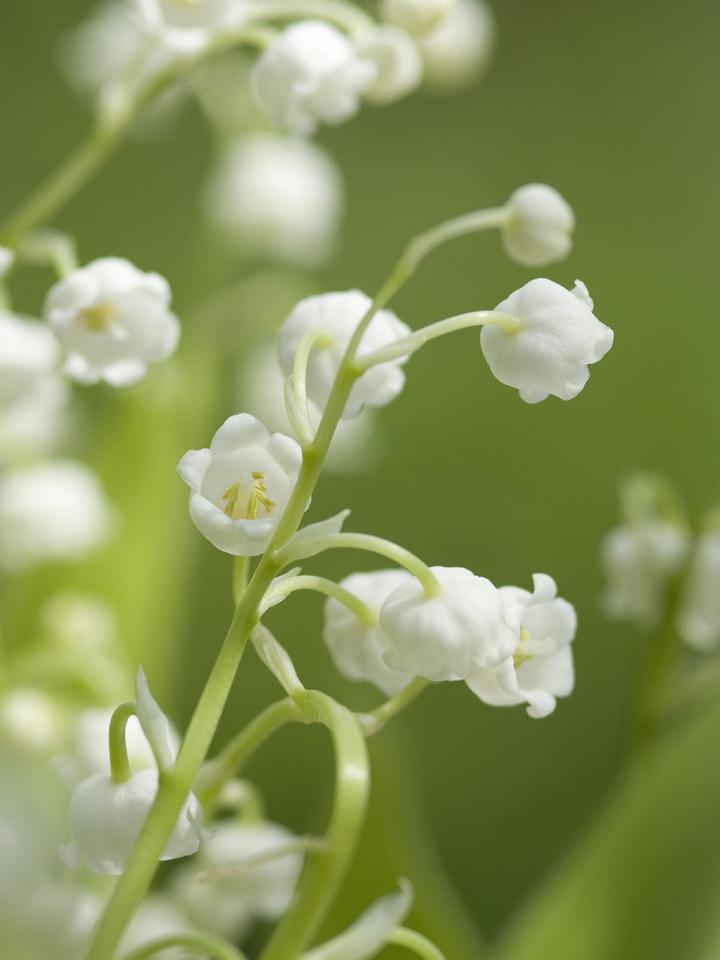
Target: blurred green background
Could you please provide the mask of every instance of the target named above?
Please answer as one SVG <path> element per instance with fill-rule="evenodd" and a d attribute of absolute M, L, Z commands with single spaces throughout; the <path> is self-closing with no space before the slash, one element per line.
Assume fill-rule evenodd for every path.
<path fill-rule="evenodd" d="M 425 857 L 419 843 L 385 864 L 377 836 L 385 829 L 404 847 L 403 828 L 417 806 L 427 818 L 440 858 L 470 915 L 490 934 L 500 929 L 573 847 L 614 790 L 639 661 L 636 633 L 605 622 L 599 608 L 598 540 L 616 518 L 616 481 L 627 469 L 649 467 L 669 473 L 696 511 L 712 503 L 718 492 L 720 436 L 717 225 L 720 221 L 720 80 L 717 51 L 720 10 L 708 0 L 620 2 L 497 0 L 498 45 L 485 81 L 451 98 L 420 94 L 386 110 L 366 108 L 351 122 L 319 137 L 339 161 L 347 182 L 347 210 L 340 252 L 316 288 L 375 290 L 409 235 L 451 215 L 501 201 L 528 180 L 551 183 L 571 201 L 578 219 L 575 251 L 546 275 L 568 285 L 578 276 L 588 284 L 600 318 L 616 330 L 615 347 L 574 403 L 549 400 L 531 408 L 490 376 L 472 331 L 441 342 L 411 361 L 406 392 L 379 418 L 391 455 L 371 474 L 324 479 L 312 506 L 314 519 L 351 506 L 351 527 L 395 539 L 434 563 L 469 566 L 499 583 L 528 585 L 533 571 L 549 571 L 579 611 L 576 693 L 547 721 L 530 721 L 521 710 L 488 710 L 459 685 L 437 685 L 374 746 L 381 772 L 371 828 L 348 912 L 390 885 L 397 864 Z M 192 529 L 174 463 L 187 448 L 206 445 L 213 430 L 233 409 L 229 365 L 216 367 L 228 344 L 240 344 L 246 323 L 276 325 L 293 299 L 278 293 L 232 318 L 232 336 L 188 319 L 179 368 L 181 404 L 163 382 L 119 396 L 92 389 L 81 396 L 87 433 L 77 452 L 97 463 L 110 494 L 128 516 L 114 544 L 85 567 L 46 572 L 27 583 L 5 585 L 2 597 L 8 637 L 21 643 L 37 599 L 62 583 L 99 591 L 116 600 L 128 649 L 150 669 L 155 687 L 180 724 L 191 709 L 230 616 L 229 563 Z M 130 141 L 53 224 L 78 235 L 82 260 L 115 253 L 169 277 L 181 317 L 206 295 L 222 269 L 208 246 L 197 208 L 198 189 L 212 161 L 212 141 L 198 110 L 188 109 L 170 138 L 154 142 Z M 8 211 L 73 146 L 88 125 L 88 113 L 59 77 L 54 53 L 58 37 L 92 9 L 85 0 L 5 0 L 0 48 L 1 208 Z M 400 316 L 414 327 L 459 312 L 492 307 L 531 276 L 503 256 L 496 235 L 463 239 L 437 253 L 394 304 Z M 321 734 L 302 730 L 281 735 L 251 769 L 268 791 L 271 816 L 306 830 L 322 822 L 329 758 Z M 375 703 L 374 694 L 337 678 L 319 639 L 320 603 L 302 596 L 271 617 L 277 633 L 296 657 L 302 677 L 357 706 Z M 227 735 L 278 692 L 248 654 L 223 729 Z M 37 312 L 50 278 L 39 271 L 18 287 L 20 307 Z M 612 956 L 683 957 L 683 949 L 637 942 Z M 338 576 L 366 560 L 334 555 L 316 563 L 316 570 Z M 393 809 L 381 800 L 391 781 L 400 794 Z M 640 896 L 632 922 L 651 924 Z M 297 280 L 299 295 L 316 283 Z"/>

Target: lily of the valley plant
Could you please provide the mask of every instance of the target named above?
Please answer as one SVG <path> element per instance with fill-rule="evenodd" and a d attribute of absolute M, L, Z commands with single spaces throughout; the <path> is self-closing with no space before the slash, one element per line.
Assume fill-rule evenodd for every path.
<path fill-rule="evenodd" d="M 59 723 L 56 702 L 26 686 L 4 692 L 0 721 L 20 737 L 32 725 L 42 742 L 65 742 L 60 770 L 70 790 L 64 878 L 35 891 L 33 911 L 62 918 L 51 933 L 40 924 L 32 932 L 40 956 L 51 948 L 90 960 L 141 959 L 175 946 L 199 957 L 239 958 L 239 945 L 259 920 L 273 925 L 261 960 L 365 960 L 391 942 L 434 960 L 441 954 L 427 939 L 403 925 L 412 908 L 412 877 L 375 902 L 342 933 L 318 945 L 319 929 L 342 890 L 363 823 L 371 777 L 366 741 L 435 682 L 460 682 L 488 707 L 522 707 L 532 719 L 547 717 L 572 690 L 576 612 L 548 573 L 518 570 L 519 585 L 497 584 L 492 570 L 437 565 L 399 544 L 351 528 L 347 511 L 320 521 L 305 522 L 309 506 L 322 516 L 322 475 L 353 426 L 400 398 L 415 352 L 452 333 L 474 338 L 477 363 L 529 404 L 576 397 L 613 343 L 613 331 L 597 318 L 588 287 L 536 276 L 494 304 L 470 303 L 467 311 L 420 327 L 395 312 L 395 297 L 437 247 L 465 234 L 496 229 L 506 252 L 524 267 L 545 268 L 564 258 L 571 248 L 575 217 L 564 197 L 546 184 L 517 189 L 505 204 L 450 219 L 411 239 L 377 292 L 333 291 L 302 298 L 276 331 L 276 370 L 264 384 L 272 416 L 252 403 L 229 414 L 204 447 L 187 451 L 177 468 L 189 491 L 189 516 L 199 533 L 230 558 L 235 611 L 186 731 L 178 736 L 154 699 L 141 669 L 131 699 L 116 695 L 127 677 L 102 608 L 73 599 L 75 643 L 63 641 L 56 608 L 49 621 L 66 670 L 77 661 L 92 675 L 99 704 Z M 54 213 L 140 120 L 170 123 L 183 98 L 195 97 L 222 136 L 219 164 L 205 190 L 207 216 L 227 243 L 267 258 L 306 266 L 322 261 L 332 247 L 342 202 L 338 173 L 320 148 L 301 140 L 322 125 L 348 121 L 364 104 L 387 105 L 413 92 L 423 80 L 446 88 L 472 79 L 482 67 L 493 31 L 489 12 L 470 0 L 386 0 L 378 19 L 342 0 L 138 0 L 104 8 L 67 43 L 74 83 L 95 96 L 96 127 L 78 154 L 8 219 L 0 234 L 3 272 L 44 263 L 57 271 L 39 322 L 15 313 L 5 285 L 0 319 L 0 405 L 7 418 L 0 432 L 0 565 L 11 574 L 83 555 L 111 536 L 118 519 L 90 468 L 58 453 L 73 422 L 62 418 L 70 389 L 126 388 L 148 377 L 177 350 L 181 330 L 168 280 L 115 255 L 77 262 L 74 239 L 47 228 Z M 299 836 L 267 818 L 258 789 L 241 777 L 244 762 L 278 729 L 289 723 L 324 725 L 337 755 L 332 812 L 323 836 Z M 340 675 L 375 685 L 383 701 L 355 714 L 326 691 L 306 689 L 288 651 L 272 632 L 273 611 L 299 591 L 313 591 L 324 600 L 324 643 Z M 250 645 L 285 692 L 222 748 L 209 755 L 228 695 Z M 644 608 L 630 611 L 620 591 L 613 594 L 614 608 L 644 617 L 654 614 L 653 589 L 682 551 L 656 524 L 629 536 L 619 531 L 607 551 L 630 568 L 643 551 L 656 551 L 658 576 L 631 597 Z M 718 614 L 702 579 L 717 565 L 717 545 L 709 537 L 698 549 L 692 614 L 684 615 L 684 630 L 697 647 L 716 642 Z M 212 94 L 226 87 L 224 70 L 240 77 L 268 123 L 280 129 L 232 133 L 231 108 Z M 336 549 L 371 554 L 378 568 L 333 581 L 312 571 L 315 557 Z M 253 55 L 249 70 L 222 58 L 238 47 Z M 88 873 L 114 877 L 110 890 L 87 883 Z M 154 885 L 159 863 L 183 861 Z"/>

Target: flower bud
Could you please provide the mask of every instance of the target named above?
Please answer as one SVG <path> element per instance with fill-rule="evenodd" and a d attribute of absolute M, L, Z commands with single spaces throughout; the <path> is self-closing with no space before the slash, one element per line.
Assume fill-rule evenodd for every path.
<path fill-rule="evenodd" d="M 116 875 L 121 874 L 155 800 L 158 788 L 158 773 L 154 768 L 132 773 L 128 780 L 117 783 L 105 774 L 95 775 L 81 782 L 75 789 L 71 798 L 69 812 L 71 843 L 61 850 L 64 861 L 72 866 L 81 862 L 93 873 Z M 184 805 L 160 860 L 171 860 L 191 855 L 199 849 L 202 836 L 201 823 L 202 814 L 197 798 L 191 794 Z"/>
<path fill-rule="evenodd" d="M 508 607 L 508 615 L 519 624 L 520 640 L 513 654 L 495 668 L 473 667 L 466 681 L 471 690 L 484 702 L 493 706 L 512 706 L 524 702 L 528 704 L 527 713 L 534 718 L 545 717 L 555 710 L 557 696 L 568 696 L 574 688 L 573 658 L 570 645 L 575 635 L 577 619 L 573 606 L 557 596 L 556 584 L 552 578 L 543 574 L 534 574 L 534 593 L 515 587 L 501 587 L 500 592 Z"/>
<path fill-rule="evenodd" d="M 403 98 L 418 87 L 422 78 L 422 60 L 416 43 L 409 34 L 394 26 L 381 26 L 364 32 L 358 39 L 357 44 L 360 55 L 371 61 L 376 66 L 376 76 L 373 82 L 364 92 L 364 99 L 368 102 L 379 105 L 388 104 Z"/>
<path fill-rule="evenodd" d="M 167 282 L 156 273 L 143 273 L 125 259 L 103 258 L 71 273 L 52 287 L 46 299 L 45 311 L 49 323 L 68 356 L 65 368 L 67 375 L 81 383 L 90 384 L 103 380 L 114 387 L 128 386 L 142 380 L 147 373 L 149 363 L 165 359 L 175 351 L 180 335 L 178 318 L 169 311 L 171 293 Z"/>
<path fill-rule="evenodd" d="M 584 284 L 578 281 L 571 292 L 549 279 L 536 279 L 531 281 L 496 307 L 497 311 L 514 316 L 518 324 L 515 330 L 490 325 L 483 327 L 480 338 L 482 351 L 495 377 L 503 383 L 517 388 L 523 400 L 535 404 L 551 394 L 565 400 L 573 398 L 583 389 L 589 378 L 588 365 L 598 361 L 609 351 L 613 342 L 613 332 L 593 315 L 593 303 Z"/>
<path fill-rule="evenodd" d="M 503 230 L 503 239 L 506 252 L 514 259 L 525 266 L 543 266 L 563 259 L 570 253 L 575 222 L 573 211 L 565 199 L 553 188 L 543 184 L 530 184 L 520 188 L 513 193 L 506 207 L 507 220 Z"/>
<path fill-rule="evenodd" d="M 178 472 L 190 488 L 190 516 L 200 532 L 219 549 L 236 556 L 255 556 L 264 553 L 298 477 L 302 459 L 301 449 L 295 440 L 280 433 L 270 434 L 261 422 L 249 414 L 239 414 L 228 419 L 215 433 L 210 448 L 188 451 L 178 465 Z"/>
<path fill-rule="evenodd" d="M 338 124 L 357 113 L 361 94 L 374 82 L 376 71 L 374 64 L 358 55 L 354 45 L 336 28 L 322 21 L 304 20 L 287 27 L 265 49 L 254 66 L 253 81 L 256 97 L 271 121 L 299 135 L 311 136 L 318 123 Z"/>
<path fill-rule="evenodd" d="M 340 673 L 351 680 L 368 681 L 389 696 L 397 694 L 415 676 L 410 672 L 399 672 L 388 667 L 383 658 L 384 642 L 378 624 L 365 623 L 352 611 L 332 597 L 325 602 L 324 640 Z M 390 569 L 354 574 L 344 579 L 340 585 L 363 602 L 378 616 L 383 603 L 398 586 L 414 583 L 414 577 L 404 569 Z"/>
<path fill-rule="evenodd" d="M 461 89 L 475 82 L 488 66 L 495 40 L 495 24 L 491 10 L 485 0 L 456 0 L 448 13 L 433 29 L 417 38 L 424 63 L 424 78 L 427 85 L 437 91 L 446 93 Z"/>
<path fill-rule="evenodd" d="M 706 532 L 700 537 L 694 553 L 686 586 L 682 598 L 677 621 L 677 628 L 681 638 L 691 648 L 700 652 L 716 650 L 720 644 L 720 564 L 720 532 L 713 529 Z"/>
<path fill-rule="evenodd" d="M 490 581 L 462 568 L 432 567 L 432 571 L 441 586 L 440 594 L 428 597 L 416 579 L 395 589 L 383 604 L 380 613 L 380 624 L 385 644 L 384 661 L 393 670 L 407 671 L 434 681 L 465 679 L 474 666 L 495 667 L 513 653 L 519 641 L 518 629 L 508 617 L 502 595 Z"/>
<path fill-rule="evenodd" d="M 323 332 L 323 341 L 314 346 L 308 361 L 307 374 L 307 388 L 310 399 L 320 410 L 324 410 L 344 354 L 356 328 L 371 306 L 371 299 L 357 289 L 340 293 L 327 293 L 303 299 L 294 307 L 281 328 L 278 340 L 278 352 L 281 368 L 286 376 L 292 372 L 295 354 L 303 334 L 311 329 Z M 344 419 L 359 415 L 365 405 L 381 407 L 389 404 L 401 391 L 406 380 L 401 368 L 405 357 L 374 366 L 361 375 L 353 387 L 343 414 Z M 376 312 L 362 338 L 357 353 L 358 358 L 391 343 L 411 332 L 389 309 Z"/>

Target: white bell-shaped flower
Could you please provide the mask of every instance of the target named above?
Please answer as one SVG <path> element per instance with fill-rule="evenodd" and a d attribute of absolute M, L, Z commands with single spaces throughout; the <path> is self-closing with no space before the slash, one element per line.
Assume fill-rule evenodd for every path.
<path fill-rule="evenodd" d="M 364 92 L 364 99 L 368 102 L 380 105 L 392 103 L 406 96 L 418 87 L 422 79 L 422 60 L 417 44 L 409 34 L 400 28 L 390 25 L 377 27 L 363 32 L 357 39 L 357 46 L 361 56 L 371 61 L 376 66 L 376 75 L 374 81 Z"/>
<path fill-rule="evenodd" d="M 478 667 L 472 669 L 466 681 L 471 690 L 484 702 L 493 706 L 512 706 L 523 702 L 528 704 L 527 711 L 532 718 L 545 717 L 554 711 L 557 697 L 569 696 L 574 686 L 574 674 L 571 644 L 576 631 L 577 619 L 574 606 L 558 596 L 554 580 L 545 574 L 534 574 L 534 589 L 532 593 L 518 587 L 501 587 L 500 592 L 509 608 L 509 617 L 519 619 L 520 641 L 513 654 L 495 668 L 489 669 Z"/>
<path fill-rule="evenodd" d="M 328 153 L 311 142 L 259 132 L 233 141 L 224 150 L 219 165 L 206 190 L 205 210 L 210 218 L 237 247 L 250 253 L 302 266 L 315 266 L 327 259 L 335 240 L 342 208 L 342 189 L 339 171 Z"/>
<path fill-rule="evenodd" d="M 490 581 L 462 568 L 432 567 L 432 571 L 441 586 L 439 595 L 428 596 L 416 579 L 395 589 L 383 604 L 380 613 L 380 624 L 385 645 L 384 660 L 391 669 L 409 672 L 434 681 L 465 679 L 474 666 L 495 667 L 513 653 L 519 641 L 519 628 L 509 616 L 502 595 Z"/>
<path fill-rule="evenodd" d="M 18 316 L 4 310 L 0 310 L 0 412 L 4 410 L 53 373 L 58 364 L 60 353 L 57 343 L 51 331 L 42 323 Z"/>
<path fill-rule="evenodd" d="M 381 13 L 382 19 L 401 28 L 411 34 L 420 35 L 426 33 L 440 24 L 454 10 L 455 0 L 382 0 L 381 7 Z"/>
<path fill-rule="evenodd" d="M 303 855 L 293 848 L 294 835 L 282 826 L 268 822 L 250 823 L 227 821 L 216 824 L 212 835 L 203 846 L 198 859 L 178 877 L 176 891 L 179 900 L 190 917 L 205 928 L 221 936 L 237 939 L 254 919 L 275 920 L 285 912 L 293 896 L 303 862 Z"/>
<path fill-rule="evenodd" d="M 359 619 L 355 613 L 332 597 L 325 602 L 324 640 L 340 673 L 352 680 L 369 681 L 388 696 L 395 695 L 413 679 L 414 673 L 393 671 L 383 660 L 384 642 L 378 623 L 367 623 Z M 403 569 L 388 569 L 350 575 L 342 581 L 340 585 L 363 602 L 378 616 L 383 603 L 397 587 L 411 583 L 415 580 L 410 573 Z"/>
<path fill-rule="evenodd" d="M 700 537 L 695 549 L 686 586 L 682 597 L 677 620 L 677 628 L 681 638 L 689 646 L 700 653 L 717 649 L 720 644 L 720 533 L 716 530 L 709 530 Z"/>
<path fill-rule="evenodd" d="M 526 266 L 543 266 L 564 259 L 572 249 L 572 236 L 575 226 L 575 218 L 571 207 L 558 191 L 544 184 L 528 184 L 513 192 L 506 206 L 507 219 L 503 229 L 503 240 L 506 251 L 513 259 Z"/>
<path fill-rule="evenodd" d="M 189 451 L 180 461 L 177 471 L 191 489 L 190 516 L 200 532 L 219 549 L 236 556 L 255 556 L 263 553 L 270 540 L 298 477 L 302 459 L 301 449 L 295 440 L 280 433 L 270 434 L 262 423 L 253 416 L 242 413 L 229 418 L 214 435 L 210 448 Z"/>
<path fill-rule="evenodd" d="M 126 71 L 133 60 L 138 57 L 146 40 L 143 24 L 127 0 L 107 0 L 92 11 L 90 15 L 62 39 L 59 51 L 61 66 L 71 83 L 82 92 L 94 93 L 103 86 L 119 79 Z"/>
<path fill-rule="evenodd" d="M 51 288 L 46 300 L 45 310 L 47 319 L 68 356 L 65 368 L 67 375 L 80 382 L 89 384 L 103 380 L 115 387 L 127 386 L 138 382 L 146 375 L 149 363 L 166 359 L 176 350 L 180 332 L 178 319 L 170 310 L 170 289 L 166 281 L 156 273 L 144 273 L 129 262 L 119 258 L 102 258 L 74 271 Z"/>
<path fill-rule="evenodd" d="M 38 883 L 25 903 L 21 923 L 24 935 L 24 945 L 32 949 L 31 957 L 46 960 L 72 960 L 85 954 L 89 946 L 94 928 L 102 912 L 104 899 L 98 892 L 83 886 L 69 878 L 59 882 L 46 877 Z"/>
<path fill-rule="evenodd" d="M 156 37 L 167 51 L 174 54 L 193 54 L 203 50 L 214 36 L 237 27 L 242 22 L 247 4 L 242 0 L 133 0 L 145 30 Z"/>
<path fill-rule="evenodd" d="M 495 35 L 495 21 L 489 5 L 483 0 L 456 0 L 449 12 L 433 29 L 419 37 L 418 41 L 424 62 L 424 78 L 428 86 L 443 92 L 450 92 L 470 85 L 480 77 L 488 66 L 494 45 Z"/>
<path fill-rule="evenodd" d="M 336 28 L 322 21 L 306 20 L 287 27 L 264 50 L 253 68 L 253 84 L 257 99 L 272 122 L 302 136 L 312 135 L 318 123 L 338 124 L 357 113 L 362 93 L 375 81 L 376 68 L 372 62 L 361 57 L 352 42 Z"/>
<path fill-rule="evenodd" d="M 321 294 L 303 299 L 293 309 L 285 321 L 279 333 L 278 354 L 283 374 L 288 375 L 292 372 L 295 353 L 302 337 L 308 331 L 322 331 L 322 341 L 315 344 L 309 358 L 307 370 L 307 390 L 309 398 L 320 410 L 324 410 L 344 354 L 356 328 L 371 306 L 371 299 L 357 289 L 345 292 Z M 374 366 L 361 375 L 354 385 L 343 414 L 344 419 L 357 416 L 365 405 L 379 407 L 387 405 L 401 392 L 406 379 L 401 368 L 405 357 Z M 409 328 L 389 309 L 376 312 L 362 338 L 357 353 L 358 359 L 410 333 Z"/>
<path fill-rule="evenodd" d="M 663 613 L 667 588 L 671 580 L 679 571 L 686 558 L 689 545 L 689 534 L 683 526 L 659 519 L 648 519 L 643 521 L 616 527 L 607 534 L 601 543 L 601 560 L 607 580 L 607 588 L 603 599 L 606 612 L 613 618 L 631 621 L 648 630 L 657 624 Z"/>
<path fill-rule="evenodd" d="M 82 862 L 92 873 L 112 875 L 121 874 L 153 804 L 158 790 L 158 774 L 156 769 L 146 769 L 131 774 L 128 780 L 115 783 L 109 775 L 97 774 L 81 782 L 75 789 L 70 800 L 69 816 L 71 843 L 62 849 L 63 860 L 72 866 Z M 160 858 L 164 861 L 189 856 L 199 849 L 202 837 L 202 815 L 198 799 L 190 794 L 179 815 L 172 834 Z"/>
<path fill-rule="evenodd" d="M 67 721 L 66 713 L 60 703 L 45 691 L 27 686 L 12 686 L 0 696 L 0 741 L 5 741 L 29 754 L 47 754 L 56 751 L 61 744 L 66 733 Z"/>
<path fill-rule="evenodd" d="M 15 399 L 0 407 L 0 465 L 17 464 L 52 452 L 58 448 L 67 431 L 68 423 L 67 409 L 70 393 L 67 382 L 58 375 L 50 374 L 40 379 Z"/>
<path fill-rule="evenodd" d="M 523 400 L 530 403 L 540 402 L 551 394 L 566 401 L 578 395 L 589 379 L 588 365 L 599 361 L 611 348 L 614 335 L 612 330 L 597 319 L 593 313 L 593 303 L 584 284 L 577 280 L 572 292 L 549 279 L 537 279 L 529 282 L 498 305 L 495 310 L 516 317 L 517 329 L 486 325 L 481 332 L 481 348 L 494 376 L 503 383 L 517 388 Z"/>
<path fill-rule="evenodd" d="M 10 571 L 20 571 L 44 562 L 75 559 L 101 545 L 107 538 L 112 528 L 111 512 L 96 476 L 80 463 L 59 460 L 10 471 L 0 478 L 0 568 Z"/>

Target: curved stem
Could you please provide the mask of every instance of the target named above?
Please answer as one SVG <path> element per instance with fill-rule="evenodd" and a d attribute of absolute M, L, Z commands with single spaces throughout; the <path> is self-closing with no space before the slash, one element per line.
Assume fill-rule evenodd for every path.
<path fill-rule="evenodd" d="M 0 245 L 15 247 L 25 233 L 36 226 L 47 222 L 73 195 L 77 193 L 111 155 L 144 107 L 163 91 L 217 53 L 237 45 L 245 44 L 263 48 L 273 35 L 258 25 L 222 35 L 195 56 L 178 59 L 152 77 L 140 91 L 122 108 L 109 117 L 99 114 L 94 127 L 87 137 L 35 192 L 7 217 L 0 228 Z"/>
<path fill-rule="evenodd" d="M 313 590 L 336 600 L 351 611 L 365 624 L 371 626 L 377 624 L 377 615 L 369 605 L 334 581 L 319 576 L 307 575 L 299 575 L 282 581 L 269 591 L 266 597 L 274 605 L 280 602 L 293 592 L 304 590 Z"/>
<path fill-rule="evenodd" d="M 295 699 L 308 722 L 325 724 L 332 736 L 336 757 L 335 792 L 332 814 L 322 847 L 309 853 L 292 903 L 261 955 L 261 960 L 296 960 L 313 938 L 332 903 L 352 857 L 364 819 L 367 804 L 370 777 L 366 745 L 357 721 L 347 709 L 319 691 L 305 691 Z"/>
<path fill-rule="evenodd" d="M 418 557 L 404 548 L 384 538 L 362 533 L 342 532 L 316 539 L 314 554 L 330 549 L 355 549 L 374 553 L 380 555 L 405 568 L 417 578 L 429 598 L 440 593 L 440 584 L 428 566 Z M 285 561 L 281 550 L 278 557 L 281 563 Z"/>
<path fill-rule="evenodd" d="M 390 720 L 396 716 L 407 706 L 420 696 L 431 682 L 420 676 L 411 681 L 396 695 L 371 712 L 358 715 L 358 720 L 366 736 L 370 736 L 379 732 L 386 724 Z"/>
<path fill-rule="evenodd" d="M 445 956 L 436 945 L 432 943 L 429 939 L 417 932 L 403 927 L 398 927 L 392 932 L 388 938 L 387 943 L 397 945 L 406 948 L 410 950 L 423 960 L 445 960 Z"/>
<path fill-rule="evenodd" d="M 292 375 L 290 379 L 289 396 L 286 391 L 286 406 L 288 415 L 294 430 L 301 441 L 302 446 L 308 446 L 312 441 L 313 435 L 307 391 L 307 368 L 310 355 L 314 346 L 320 345 L 328 339 L 325 332 L 319 329 L 309 329 L 301 337 L 294 355 Z"/>
<path fill-rule="evenodd" d="M 248 17 L 266 21 L 274 20 L 319 18 L 335 24 L 351 33 L 356 33 L 374 26 L 374 20 L 354 4 L 343 2 L 343 0 L 253 0 L 248 11 Z"/>
<path fill-rule="evenodd" d="M 226 783 L 234 778 L 253 753 L 274 733 L 288 723 L 303 722 L 303 716 L 297 705 L 288 698 L 272 704 L 256 717 L 238 734 L 228 743 L 217 757 L 205 764 L 200 774 L 196 792 L 204 810 L 209 811 L 216 803 Z"/>
<path fill-rule="evenodd" d="M 475 211 L 453 218 L 433 227 L 411 240 L 406 249 L 403 258 L 412 273 L 423 259 L 440 246 L 456 238 L 472 233 L 504 226 L 508 219 L 508 213 L 505 207 Z"/>
<path fill-rule="evenodd" d="M 182 946 L 197 948 L 215 960 L 246 960 L 245 954 L 226 940 L 207 934 L 188 932 L 161 937 L 151 941 L 137 948 L 125 956 L 122 960 L 145 960 L 166 949 L 176 946 Z"/>
<path fill-rule="evenodd" d="M 130 779 L 131 771 L 128 756 L 126 740 L 126 726 L 129 719 L 137 714 L 136 704 L 132 702 L 126 702 L 117 707 L 114 711 L 110 720 L 108 736 L 111 778 L 114 783 L 123 783 Z"/>
<path fill-rule="evenodd" d="M 357 361 L 357 367 L 363 372 L 372 367 L 389 361 L 410 355 L 432 340 L 460 330 L 488 325 L 499 326 L 509 333 L 517 332 L 520 323 L 517 317 L 499 311 L 477 311 L 451 317 L 429 325 L 384 347 L 364 356 Z"/>

